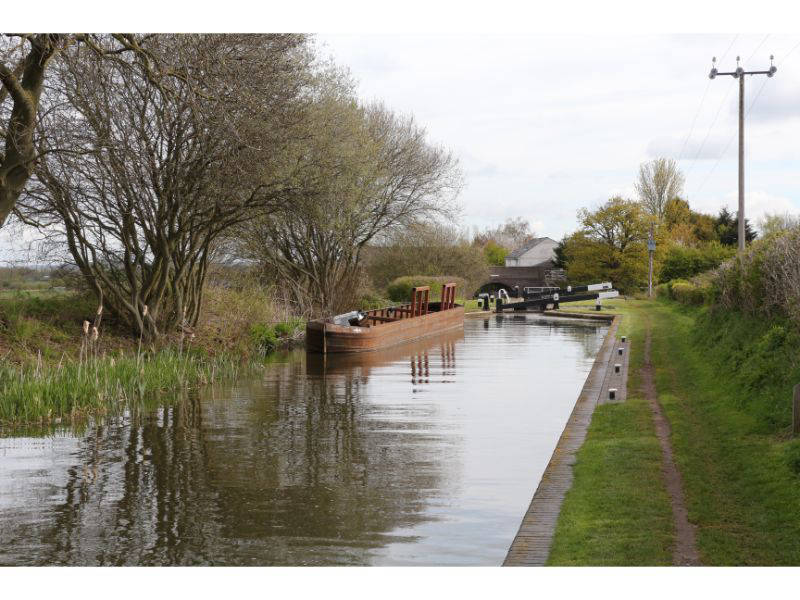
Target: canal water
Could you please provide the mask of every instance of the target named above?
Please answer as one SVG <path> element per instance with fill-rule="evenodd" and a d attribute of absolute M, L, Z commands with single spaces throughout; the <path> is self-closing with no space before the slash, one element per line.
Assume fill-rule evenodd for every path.
<path fill-rule="evenodd" d="M 497 565 L 501 564 L 608 329 L 596 322 L 523 315 L 494 316 L 466 319 L 464 329 L 393 349 L 361 356 L 322 359 L 299 351 L 281 354 L 255 377 L 226 386 L 213 386 L 190 393 L 144 415 L 111 417 L 77 428 L 0 432 L 0 565 Z"/>

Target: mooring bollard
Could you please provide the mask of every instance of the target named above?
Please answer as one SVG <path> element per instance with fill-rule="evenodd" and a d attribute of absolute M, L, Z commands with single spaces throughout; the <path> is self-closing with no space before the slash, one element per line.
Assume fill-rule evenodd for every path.
<path fill-rule="evenodd" d="M 596 311 L 601 311 L 601 304 L 599 298 L 596 303 Z"/>
<path fill-rule="evenodd" d="M 626 336 L 621 336 L 621 342 L 624 343 L 626 342 Z"/>
<path fill-rule="evenodd" d="M 621 372 L 621 364 L 617 363 L 615 363 L 614 366 L 614 372 L 618 374 L 619 373 Z"/>
<path fill-rule="evenodd" d="M 621 357 L 623 355 L 623 351 L 624 349 L 620 347 L 619 349 L 618 347 L 618 353 Z"/>
<path fill-rule="evenodd" d="M 617 388 L 609 388 L 609 398 L 610 400 L 614 400 L 616 397 Z"/>
<path fill-rule="evenodd" d="M 793 435 L 796 436 L 800 433 L 800 384 L 796 384 L 793 389 Z"/>

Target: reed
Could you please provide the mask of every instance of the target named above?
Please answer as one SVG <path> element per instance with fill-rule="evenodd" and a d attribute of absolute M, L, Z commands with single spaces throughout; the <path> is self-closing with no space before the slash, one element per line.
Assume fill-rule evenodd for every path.
<path fill-rule="evenodd" d="M 90 414 L 95 414 L 135 407 L 156 395 L 235 377 L 241 367 L 239 361 L 227 356 L 211 357 L 168 349 L 148 356 L 99 356 L 89 348 L 78 360 L 62 360 L 56 365 L 43 365 L 39 362 L 26 366 L 0 365 L 0 423 L 7 424 L 44 423 L 70 420 Z M 93 334 L 89 333 L 87 342 L 91 345 Z"/>

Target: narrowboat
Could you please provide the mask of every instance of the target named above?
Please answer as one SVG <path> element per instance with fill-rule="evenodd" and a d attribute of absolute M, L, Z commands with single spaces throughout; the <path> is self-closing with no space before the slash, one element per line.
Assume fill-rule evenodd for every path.
<path fill-rule="evenodd" d="M 332 317 L 310 321 L 306 329 L 306 348 L 308 352 L 325 353 L 369 352 L 411 341 L 463 326 L 464 316 L 464 306 L 455 303 L 455 283 L 447 283 L 442 286 L 441 302 L 429 302 L 430 286 L 412 288 L 411 303 L 366 311 L 353 311 Z"/>

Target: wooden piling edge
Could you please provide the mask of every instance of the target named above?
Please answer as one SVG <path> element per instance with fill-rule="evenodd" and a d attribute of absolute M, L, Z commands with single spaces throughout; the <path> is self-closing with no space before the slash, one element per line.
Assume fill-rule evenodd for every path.
<path fill-rule="evenodd" d="M 606 321 L 612 324 L 613 320 L 620 315 L 606 314 L 601 314 L 586 312 L 570 312 L 558 310 L 548 310 L 543 313 L 548 316 L 571 318 L 575 318 Z"/>
<path fill-rule="evenodd" d="M 555 448 L 504 561 L 503 566 L 540 566 L 545 564 L 549 554 L 563 500 L 573 481 L 572 466 L 575 462 L 575 455 L 584 442 L 593 413 L 603 389 L 608 369 L 613 369 L 613 353 L 616 347 L 616 335 L 621 315 L 591 315 L 591 318 L 603 317 L 611 322 L 607 333 L 571 414 Z M 590 316 L 583 313 L 562 313 L 558 311 L 557 316 L 584 317 Z"/>
<path fill-rule="evenodd" d="M 629 340 L 625 343 L 615 340 L 606 370 L 606 375 L 602 390 L 599 396 L 598 404 L 615 403 L 622 403 L 626 401 L 627 397 L 627 381 L 629 365 L 630 351 L 630 345 Z M 615 399 L 610 399 L 609 391 L 612 387 L 617 390 Z M 621 372 L 618 374 L 614 372 L 614 365 L 617 363 L 621 365 Z M 623 353 L 621 356 L 617 353 L 619 348 L 623 348 Z"/>

